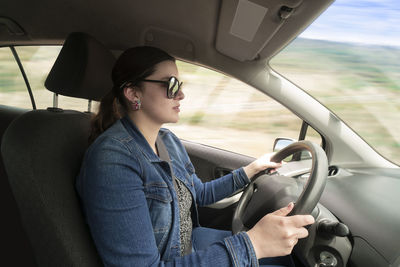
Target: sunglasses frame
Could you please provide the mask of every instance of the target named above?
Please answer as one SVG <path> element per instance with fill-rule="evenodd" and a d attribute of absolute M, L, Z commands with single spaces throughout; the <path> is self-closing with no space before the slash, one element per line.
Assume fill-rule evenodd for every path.
<path fill-rule="evenodd" d="M 171 76 L 168 80 L 168 81 L 159 80 L 143 79 L 139 81 L 150 82 L 165 84 L 167 87 L 167 98 L 172 99 L 176 97 L 176 96 L 179 92 L 183 83 L 184 82 L 179 82 L 179 81 L 175 76 Z M 174 86 L 178 86 L 178 88 L 176 92 L 174 93 L 172 93 L 172 88 L 176 87 Z M 171 79 L 175 79 L 175 81 L 172 87 L 170 87 L 171 81 Z"/>

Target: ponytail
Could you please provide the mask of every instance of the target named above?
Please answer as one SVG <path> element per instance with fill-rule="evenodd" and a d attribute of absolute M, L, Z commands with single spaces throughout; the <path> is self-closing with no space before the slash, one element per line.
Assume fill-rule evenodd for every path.
<path fill-rule="evenodd" d="M 92 120 L 91 131 L 89 138 L 89 144 L 93 143 L 95 139 L 113 124 L 119 119 L 123 116 L 120 106 L 117 99 L 112 89 L 110 92 L 105 95 L 101 100 L 98 113 L 94 116 Z"/>

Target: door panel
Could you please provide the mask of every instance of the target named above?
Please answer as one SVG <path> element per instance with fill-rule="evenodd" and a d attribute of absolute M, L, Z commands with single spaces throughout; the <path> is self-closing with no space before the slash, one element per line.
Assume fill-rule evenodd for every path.
<path fill-rule="evenodd" d="M 183 143 L 187 151 L 196 170 L 197 175 L 204 183 L 220 177 L 230 172 L 231 171 L 246 165 L 253 161 L 255 158 L 200 144 L 182 140 Z M 233 214 L 240 196 L 241 192 L 239 191 L 231 197 L 227 198 L 207 207 L 199 207 L 199 212 L 200 224 L 205 227 L 227 230 L 231 230 L 231 222 Z"/>
<path fill-rule="evenodd" d="M 185 147 L 189 155 L 192 162 L 196 169 L 196 173 L 199 178 L 204 182 L 206 182 L 218 178 L 228 172 L 246 165 L 255 160 L 255 158 L 224 150 L 201 144 L 187 141 L 185 140 L 181 140 Z"/>

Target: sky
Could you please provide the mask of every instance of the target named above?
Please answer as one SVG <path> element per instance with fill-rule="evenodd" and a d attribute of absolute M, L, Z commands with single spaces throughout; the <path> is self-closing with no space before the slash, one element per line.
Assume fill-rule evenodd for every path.
<path fill-rule="evenodd" d="M 343 42 L 351 42 L 367 44 L 373 44 L 395 46 L 400 46 L 400 0 L 336 0 L 320 17 L 315 20 L 313 24 L 302 33 L 300 37 L 306 38 L 327 40 Z"/>

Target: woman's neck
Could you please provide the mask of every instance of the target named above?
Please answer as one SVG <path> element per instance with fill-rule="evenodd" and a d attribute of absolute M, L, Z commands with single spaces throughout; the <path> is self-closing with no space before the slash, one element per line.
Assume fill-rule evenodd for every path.
<path fill-rule="evenodd" d="M 155 154 L 158 154 L 157 150 L 155 145 L 158 134 L 161 127 L 161 125 L 153 122 L 142 116 L 136 116 L 136 114 L 129 114 L 130 119 L 134 122 L 136 126 L 145 138 L 148 143 L 153 150 Z"/>

